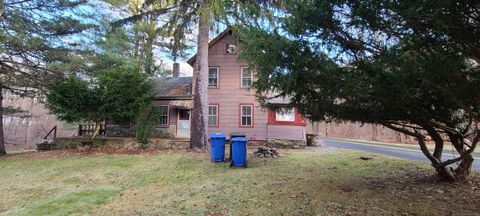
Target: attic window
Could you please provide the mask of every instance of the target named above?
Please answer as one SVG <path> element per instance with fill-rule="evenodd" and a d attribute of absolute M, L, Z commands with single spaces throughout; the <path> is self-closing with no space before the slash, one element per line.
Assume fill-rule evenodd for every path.
<path fill-rule="evenodd" d="M 235 54 L 236 52 L 236 45 L 232 43 L 227 43 L 226 46 L 226 53 L 229 54 Z"/>

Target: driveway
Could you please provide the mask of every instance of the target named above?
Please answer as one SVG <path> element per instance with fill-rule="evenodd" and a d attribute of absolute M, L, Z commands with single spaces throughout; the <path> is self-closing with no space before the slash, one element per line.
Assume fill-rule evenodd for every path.
<path fill-rule="evenodd" d="M 376 153 L 410 160 L 420 160 L 430 162 L 423 154 L 419 149 L 418 145 L 405 146 L 401 145 L 390 144 L 384 143 L 376 143 L 365 141 L 355 141 L 336 139 L 332 139 L 324 139 L 324 143 L 330 146 L 334 146 L 340 148 L 357 150 Z M 442 158 L 445 159 L 449 159 L 453 158 L 453 155 L 458 156 L 457 152 L 452 150 L 447 147 L 444 150 Z M 480 153 L 474 153 L 474 162 L 473 167 L 475 171 L 480 171 Z"/>

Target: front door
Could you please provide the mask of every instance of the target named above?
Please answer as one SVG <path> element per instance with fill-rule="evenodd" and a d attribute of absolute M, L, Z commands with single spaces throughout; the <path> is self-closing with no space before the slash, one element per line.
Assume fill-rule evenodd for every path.
<path fill-rule="evenodd" d="M 184 109 L 178 109 L 178 114 L 177 133 L 177 137 L 186 138 L 190 138 L 190 110 Z"/>

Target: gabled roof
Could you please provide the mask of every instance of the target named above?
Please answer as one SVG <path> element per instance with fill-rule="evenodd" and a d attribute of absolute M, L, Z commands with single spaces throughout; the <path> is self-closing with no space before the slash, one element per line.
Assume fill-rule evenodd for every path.
<path fill-rule="evenodd" d="M 228 35 L 232 33 L 232 29 L 233 28 L 229 27 L 221 33 L 216 37 L 209 42 L 209 48 L 210 48 L 218 42 L 223 38 Z M 196 57 L 196 53 L 195 55 L 191 57 L 191 58 L 187 60 L 187 63 L 191 65 L 193 67 Z"/>
<path fill-rule="evenodd" d="M 154 95 L 156 99 L 160 99 L 185 98 L 191 98 L 192 96 L 191 92 L 192 88 L 192 77 L 169 77 L 165 78 L 152 78 L 154 86 Z"/>

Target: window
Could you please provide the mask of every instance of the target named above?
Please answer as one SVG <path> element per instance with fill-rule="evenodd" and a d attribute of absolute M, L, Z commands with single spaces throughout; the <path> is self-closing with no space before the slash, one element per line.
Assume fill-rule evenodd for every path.
<path fill-rule="evenodd" d="M 160 115 L 158 124 L 160 125 L 164 125 L 164 126 L 168 125 L 168 106 L 159 106 L 159 111 Z"/>
<path fill-rule="evenodd" d="M 245 127 L 253 127 L 253 105 L 241 105 L 240 108 L 241 109 L 240 112 L 240 126 Z"/>
<path fill-rule="evenodd" d="M 218 105 L 209 105 L 208 112 L 208 126 L 218 126 Z"/>
<path fill-rule="evenodd" d="M 209 69 L 208 82 L 208 86 L 211 87 L 218 87 L 218 83 L 219 69 L 218 67 L 210 67 Z"/>
<path fill-rule="evenodd" d="M 226 53 L 229 54 L 235 54 L 236 52 L 236 45 L 232 43 L 227 43 L 226 46 Z"/>
<path fill-rule="evenodd" d="M 179 109 L 178 114 L 178 119 L 181 120 L 190 120 L 190 110 L 184 109 Z"/>
<path fill-rule="evenodd" d="M 276 111 L 275 118 L 276 121 L 289 122 L 294 122 L 295 120 L 295 112 L 293 108 L 281 108 L 283 109 L 279 109 Z"/>
<path fill-rule="evenodd" d="M 241 69 L 241 87 L 250 87 L 252 83 L 253 75 L 250 69 L 245 67 Z"/>
<path fill-rule="evenodd" d="M 297 109 L 293 107 L 280 107 L 279 109 L 273 110 L 268 110 L 268 124 L 271 125 L 282 125 L 301 126 L 305 126 L 307 123 L 305 118 L 300 114 L 299 114 Z M 277 104 L 278 106 L 282 106 L 282 104 Z"/>

